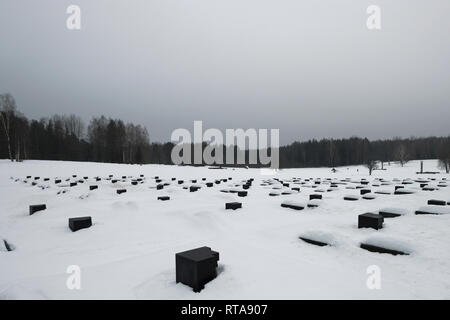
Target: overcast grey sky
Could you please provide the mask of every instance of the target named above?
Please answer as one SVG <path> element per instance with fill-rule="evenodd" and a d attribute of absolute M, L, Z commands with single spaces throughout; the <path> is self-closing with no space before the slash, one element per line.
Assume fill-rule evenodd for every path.
<path fill-rule="evenodd" d="M 59 113 L 76 113 L 88 122 L 93 115 L 103 115 L 146 125 L 152 141 L 169 141 L 172 130 L 179 127 L 192 129 L 194 120 L 204 120 L 204 128 L 279 128 L 281 144 L 312 138 L 360 136 L 375 138 L 439 135 L 450 135 L 450 0 L 372 0 L 121 0 L 0 0 L 0 91 L 13 94 L 21 111 L 32 119 Z M 82 11 L 80 32 L 66 29 L 66 7 L 71 4 L 79 5 Z M 366 28 L 366 9 L 371 3 L 381 7 L 381 31 L 371 31 Z"/>

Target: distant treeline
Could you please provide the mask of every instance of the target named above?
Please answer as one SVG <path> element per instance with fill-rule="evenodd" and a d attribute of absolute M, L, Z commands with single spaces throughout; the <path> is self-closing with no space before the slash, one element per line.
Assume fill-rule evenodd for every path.
<path fill-rule="evenodd" d="M 28 159 L 85 161 L 138 164 L 152 163 L 157 164 L 172 164 L 171 153 L 174 143 L 150 143 L 149 135 L 145 127 L 102 116 L 93 118 L 87 126 L 75 115 L 58 115 L 38 120 L 30 120 L 18 111 L 13 97 L 9 94 L 1 94 L 0 99 L 0 158 L 7 158 L 17 161 Z M 333 139 L 311 140 L 304 142 L 296 142 L 279 148 L 280 168 L 309 167 L 332 167 L 364 164 L 373 168 L 380 166 L 385 162 L 397 161 L 403 164 L 411 159 L 440 159 L 441 167 L 448 172 L 450 168 L 450 137 L 404 138 L 370 141 L 365 138 L 353 137 L 345 139 Z M 224 148 L 224 154 L 230 149 Z M 249 165 L 254 167 L 259 165 Z"/>

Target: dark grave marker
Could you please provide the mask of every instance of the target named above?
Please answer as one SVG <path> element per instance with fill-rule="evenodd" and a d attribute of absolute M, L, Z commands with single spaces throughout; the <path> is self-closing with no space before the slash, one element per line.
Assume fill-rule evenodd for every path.
<path fill-rule="evenodd" d="M 117 189 L 116 192 L 118 194 L 126 193 L 128 191 L 125 189 Z"/>
<path fill-rule="evenodd" d="M 384 219 L 382 215 L 371 213 L 366 213 L 358 216 L 358 228 L 372 228 L 377 230 L 382 228 Z"/>
<path fill-rule="evenodd" d="M 193 288 L 193 292 L 199 292 L 204 288 L 205 284 L 217 277 L 217 267 L 219 259 L 219 253 L 211 250 L 209 247 L 201 247 L 194 249 L 178 253 L 175 255 L 176 265 L 176 283 L 180 282 Z"/>
<path fill-rule="evenodd" d="M 360 189 L 360 194 L 363 195 L 369 193 L 371 193 L 371 190 L 369 189 Z"/>
<path fill-rule="evenodd" d="M 247 191 L 238 191 L 238 196 L 241 197 L 246 197 L 247 195 Z"/>
<path fill-rule="evenodd" d="M 55 184 L 57 184 L 61 183 L 61 179 L 56 179 L 55 182 Z"/>
<path fill-rule="evenodd" d="M 198 186 L 190 186 L 189 190 L 191 191 L 189 192 L 195 192 L 199 190 L 201 188 Z"/>
<path fill-rule="evenodd" d="M 378 246 L 362 243 L 361 243 L 360 247 L 371 252 L 381 253 L 385 253 L 393 255 L 408 255 L 408 253 L 391 249 L 385 248 Z"/>
<path fill-rule="evenodd" d="M 183 184 L 185 182 L 182 180 L 178 180 L 178 184 Z"/>
<path fill-rule="evenodd" d="M 213 183 L 211 182 L 207 182 L 206 185 L 208 187 L 213 187 Z"/>
<path fill-rule="evenodd" d="M 307 243 L 314 245 L 323 247 L 324 246 L 328 246 L 329 244 L 327 243 L 315 240 L 304 237 L 299 237 L 299 239 L 300 239 Z"/>
<path fill-rule="evenodd" d="M 132 181 L 131 184 L 133 185 L 137 185 L 138 183 L 138 181 Z"/>
<path fill-rule="evenodd" d="M 446 201 L 441 200 L 431 199 L 432 200 L 428 200 L 427 204 L 430 205 L 435 205 L 444 206 L 446 205 Z"/>
<path fill-rule="evenodd" d="M 85 216 L 87 217 L 83 217 L 69 218 L 69 227 L 72 232 L 74 232 L 81 229 L 88 228 L 92 226 L 92 220 L 90 216 Z"/>
<path fill-rule="evenodd" d="M 89 187 L 89 191 L 90 189 L 91 191 L 97 189 L 98 189 L 98 185 L 92 185 Z"/>
<path fill-rule="evenodd" d="M 157 190 L 160 190 L 164 188 L 164 185 L 162 184 L 158 184 L 156 187 Z"/>
<path fill-rule="evenodd" d="M 77 186 L 77 182 L 71 182 L 70 184 L 70 188 L 71 187 Z"/>
<path fill-rule="evenodd" d="M 29 208 L 29 215 L 33 215 L 35 213 L 39 211 L 46 210 L 46 205 L 44 204 L 40 204 L 36 205 L 30 205 Z"/>
<path fill-rule="evenodd" d="M 322 199 L 322 195 L 320 194 L 310 194 L 309 199 L 309 200 L 318 199 Z"/>
<path fill-rule="evenodd" d="M 242 208 L 242 203 L 238 202 L 230 202 L 225 204 L 225 208 L 226 210 L 230 209 L 235 210 L 239 208 Z"/>
<path fill-rule="evenodd" d="M 170 199 L 170 197 L 168 196 L 160 196 L 156 199 L 163 201 L 171 200 Z"/>

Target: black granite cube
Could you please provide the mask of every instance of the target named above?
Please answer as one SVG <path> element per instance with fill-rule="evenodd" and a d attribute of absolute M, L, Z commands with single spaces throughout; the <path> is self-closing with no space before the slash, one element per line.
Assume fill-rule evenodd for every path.
<path fill-rule="evenodd" d="M 90 189 L 91 191 L 99 188 L 98 187 L 97 185 L 92 185 L 89 187 L 89 191 Z"/>
<path fill-rule="evenodd" d="M 133 185 L 137 185 L 138 183 L 138 181 L 132 181 L 131 184 Z"/>
<path fill-rule="evenodd" d="M 33 215 L 34 213 L 39 211 L 46 210 L 46 205 L 44 204 L 40 204 L 36 205 L 30 205 L 29 208 L 29 215 Z"/>
<path fill-rule="evenodd" d="M 160 196 L 156 199 L 163 201 L 171 200 L 170 199 L 170 197 L 168 196 Z"/>
<path fill-rule="evenodd" d="M 160 190 L 164 188 L 164 185 L 162 184 L 158 184 L 156 187 L 157 190 Z"/>
<path fill-rule="evenodd" d="M 55 182 L 55 184 L 57 184 L 61 183 L 61 179 L 56 179 Z"/>
<path fill-rule="evenodd" d="M 369 193 L 371 193 L 371 190 L 369 189 L 360 189 L 360 194 L 363 195 Z"/>
<path fill-rule="evenodd" d="M 182 180 L 178 180 L 178 184 L 183 184 L 185 182 Z"/>
<path fill-rule="evenodd" d="M 238 202 L 230 202 L 225 204 L 225 208 L 226 210 L 230 209 L 235 210 L 239 208 L 242 208 L 242 203 Z"/>
<path fill-rule="evenodd" d="M 246 197 L 247 195 L 247 191 L 238 191 L 238 196 L 241 197 Z"/>
<path fill-rule="evenodd" d="M 213 183 L 211 182 L 207 182 L 206 185 L 208 187 L 213 187 Z"/>
<path fill-rule="evenodd" d="M 116 192 L 117 194 L 121 194 L 127 192 L 127 190 L 125 189 L 117 189 Z"/>
<path fill-rule="evenodd" d="M 366 213 L 358 216 L 358 228 L 372 228 L 377 230 L 382 228 L 384 220 L 383 216 L 378 214 L 370 213 Z"/>
<path fill-rule="evenodd" d="M 250 188 L 250 185 L 246 184 L 245 184 L 241 187 L 246 190 Z"/>
<path fill-rule="evenodd" d="M 193 292 L 199 292 L 204 288 L 205 284 L 217 277 L 217 267 L 219 259 L 219 253 L 211 250 L 209 247 L 202 247 L 175 254 L 176 266 L 176 283 L 180 282 L 193 288 Z"/>
<path fill-rule="evenodd" d="M 70 184 L 70 188 L 71 187 L 77 186 L 77 182 L 71 182 Z"/>
<path fill-rule="evenodd" d="M 92 220 L 90 216 L 86 216 L 88 217 L 83 217 L 69 218 L 69 228 L 74 232 L 81 229 L 88 228 L 92 226 Z"/>
<path fill-rule="evenodd" d="M 310 200 L 317 199 L 322 199 L 322 195 L 318 194 L 310 194 L 309 198 Z"/>

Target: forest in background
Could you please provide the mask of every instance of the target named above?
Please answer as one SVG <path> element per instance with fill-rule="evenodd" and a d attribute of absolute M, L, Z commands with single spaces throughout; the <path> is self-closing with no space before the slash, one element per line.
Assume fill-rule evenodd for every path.
<path fill-rule="evenodd" d="M 172 164 L 171 153 L 174 144 L 170 142 L 165 143 L 151 142 L 146 128 L 132 123 L 125 123 L 119 119 L 113 119 L 102 116 L 92 118 L 87 127 L 80 117 L 73 115 L 56 115 L 38 120 L 30 119 L 18 111 L 14 97 L 9 94 L 0 94 L 0 158 L 20 161 L 28 159 L 47 160 L 87 161 L 134 164 Z M 450 169 L 450 136 L 445 137 L 426 137 L 396 138 L 370 141 L 366 138 L 354 137 L 343 139 L 325 139 L 296 142 L 279 148 L 280 168 L 323 167 L 331 167 L 357 165 L 366 165 L 370 171 L 383 168 L 384 164 L 397 160 L 402 165 L 411 159 L 439 159 L 440 167 L 448 173 Z M 253 167 L 260 166 L 256 164 L 243 164 Z M 224 147 L 224 154 L 229 150 Z"/>

